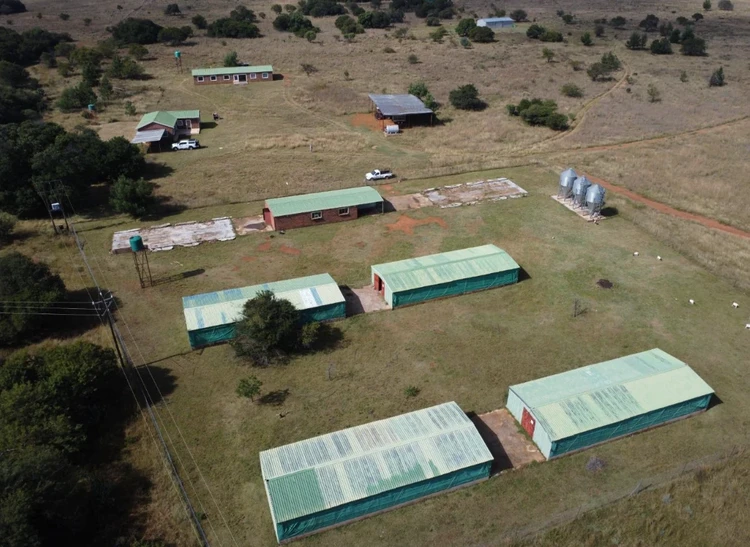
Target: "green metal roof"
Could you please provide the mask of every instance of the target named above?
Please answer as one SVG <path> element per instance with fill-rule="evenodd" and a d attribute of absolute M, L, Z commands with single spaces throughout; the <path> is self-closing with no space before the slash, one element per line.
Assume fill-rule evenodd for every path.
<path fill-rule="evenodd" d="M 323 210 L 357 206 L 368 204 L 381 203 L 384 199 L 374 188 L 367 186 L 330 191 L 271 199 L 266 200 L 266 205 L 274 217 L 278 217 Z"/>
<path fill-rule="evenodd" d="M 337 284 L 328 273 L 317 275 L 215 292 L 183 297 L 184 314 L 188 331 L 235 323 L 240 319 L 245 303 L 259 292 L 266 290 L 273 292 L 277 297 L 289 300 L 299 311 L 332 304 L 344 302 L 345 300 Z"/>
<path fill-rule="evenodd" d="M 714 393 L 711 387 L 707 384 L 685 363 L 659 349 L 647 351 L 584 367 L 510 387 L 531 411 L 553 441 L 569 437 L 576 434 L 612 424 L 642 414 Z"/>
<path fill-rule="evenodd" d="M 351 428 L 261 452 L 260 462 L 274 523 L 284 522 L 421 481 L 491 461 L 493 458 L 474 425 L 454 401 L 429 408 Z"/>
<path fill-rule="evenodd" d="M 257 66 L 222 67 L 199 69 L 192 70 L 192 76 L 201 76 L 224 75 L 257 73 L 268 72 L 273 72 L 273 67 L 270 65 L 261 65 Z"/>
<path fill-rule="evenodd" d="M 489 244 L 481 246 L 371 266 L 372 272 L 376 274 L 395 292 L 407 290 L 476 277 L 509 270 L 518 269 L 519 265 L 512 259 L 508 253 L 494 245 Z"/>
<path fill-rule="evenodd" d="M 179 111 L 157 111 L 144 114 L 137 127 L 138 130 L 147 125 L 153 123 L 157 123 L 171 128 L 175 127 L 178 119 L 191 119 L 200 118 L 200 110 L 181 110 Z"/>

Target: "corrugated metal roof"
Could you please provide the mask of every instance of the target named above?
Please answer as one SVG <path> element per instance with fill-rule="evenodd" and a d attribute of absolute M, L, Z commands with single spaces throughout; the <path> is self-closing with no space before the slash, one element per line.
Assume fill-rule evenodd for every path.
<path fill-rule="evenodd" d="M 138 129 L 152 123 L 157 123 L 174 129 L 178 119 L 191 119 L 200 118 L 200 110 L 181 110 L 179 111 L 157 111 L 144 114 L 137 127 Z"/>
<path fill-rule="evenodd" d="M 266 199 L 266 205 L 270 210 L 274 217 L 278 217 L 302 213 L 370 204 L 383 202 L 383 198 L 374 188 L 367 186 L 360 187 L 278 198 Z"/>
<path fill-rule="evenodd" d="M 188 331 L 235 323 L 240 319 L 245 302 L 260 292 L 266 290 L 273 292 L 277 297 L 289 300 L 298 311 L 346 301 L 334 279 L 328 273 L 215 292 L 183 297 L 184 314 Z"/>
<path fill-rule="evenodd" d="M 431 109 L 427 108 L 423 102 L 416 96 L 407 94 L 393 95 L 369 94 L 369 97 L 385 117 L 421 114 L 430 114 L 434 112 Z"/>
<path fill-rule="evenodd" d="M 192 70 L 192 76 L 205 76 L 218 75 L 247 74 L 252 73 L 273 72 L 273 68 L 272 65 L 261 65 L 257 66 L 222 67 L 199 69 Z"/>
<path fill-rule="evenodd" d="M 474 425 L 454 401 L 425 409 L 355 427 L 269 450 L 260 453 L 261 467 L 275 523 L 283 522 L 368 497 L 403 486 L 491 461 L 493 458 Z"/>
<path fill-rule="evenodd" d="M 157 142 L 162 139 L 166 131 L 165 129 L 160 129 L 156 130 L 138 131 L 137 132 L 131 143 L 137 144 L 138 143 Z"/>
<path fill-rule="evenodd" d="M 515 20 L 509 17 L 491 17 L 489 18 L 483 18 L 478 20 L 479 23 L 479 21 L 483 21 L 486 23 L 504 22 L 515 23 Z"/>
<path fill-rule="evenodd" d="M 714 393 L 711 387 L 698 376 L 687 364 L 659 349 L 647 351 L 584 367 L 510 387 L 513 392 L 531 409 L 534 415 L 553 441 L 611 424 L 668 406 Z"/>
<path fill-rule="evenodd" d="M 512 259 L 508 253 L 494 245 L 487 245 L 382 264 L 371 266 L 372 270 L 395 292 L 423 287 L 505 271 L 518 269 L 519 265 Z"/>

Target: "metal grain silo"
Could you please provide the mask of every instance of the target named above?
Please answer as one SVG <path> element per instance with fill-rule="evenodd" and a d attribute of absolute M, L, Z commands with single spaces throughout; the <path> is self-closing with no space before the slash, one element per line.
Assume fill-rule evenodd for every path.
<path fill-rule="evenodd" d="M 573 183 L 572 192 L 574 204 L 582 207 L 586 205 L 586 197 L 588 189 L 590 188 L 592 184 L 590 180 L 584 176 L 578 176 Z"/>
<path fill-rule="evenodd" d="M 606 192 L 605 188 L 598 184 L 594 184 L 588 188 L 585 198 L 586 205 L 591 215 L 601 212 L 605 202 L 605 196 Z"/>
<path fill-rule="evenodd" d="M 568 168 L 560 174 L 559 186 L 558 193 L 558 197 L 565 199 L 571 196 L 573 183 L 577 176 L 576 172 L 572 168 Z"/>

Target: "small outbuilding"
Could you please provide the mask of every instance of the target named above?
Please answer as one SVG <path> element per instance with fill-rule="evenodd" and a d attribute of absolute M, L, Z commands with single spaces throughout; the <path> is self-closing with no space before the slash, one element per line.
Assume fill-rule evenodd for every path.
<path fill-rule="evenodd" d="M 385 300 L 392 308 L 421 302 L 431 299 L 440 298 L 493 288 L 518 282 L 520 267 L 507 253 L 493 244 L 481 246 L 371 266 L 372 282 L 376 291 L 382 294 Z"/>
<path fill-rule="evenodd" d="M 157 111 L 144 114 L 137 126 L 136 131 L 136 138 L 142 133 L 146 133 L 154 131 L 163 131 L 167 134 L 176 137 L 187 135 L 200 134 L 200 110 L 182 110 L 180 111 Z"/>
<path fill-rule="evenodd" d="M 371 105 L 370 109 L 381 123 L 384 129 L 387 120 L 393 121 L 387 125 L 395 124 L 402 128 L 417 125 L 433 124 L 434 112 L 425 105 L 418 97 L 408 94 L 389 95 L 377 94 L 369 94 Z"/>
<path fill-rule="evenodd" d="M 549 459 L 648 429 L 706 410 L 714 392 L 687 364 L 658 348 L 509 387 L 507 408 L 537 445 L 544 456 Z"/>
<path fill-rule="evenodd" d="M 235 336 L 235 325 L 241 318 L 245 303 L 262 291 L 271 291 L 279 298 L 289 300 L 301 314 L 304 322 L 327 321 L 346 317 L 345 299 L 334 279 L 328 273 L 228 290 L 183 297 L 183 308 L 190 344 L 192 349 L 229 341 Z"/>
<path fill-rule="evenodd" d="M 272 81 L 274 74 L 272 65 L 260 65 L 258 66 L 248 66 L 226 67 L 204 68 L 191 70 L 195 85 L 229 84 L 244 85 L 251 83 Z"/>
<path fill-rule="evenodd" d="M 260 456 L 261 472 L 269 503 L 277 540 L 282 543 L 398 507 L 432 495 L 472 484 L 488 478 L 493 457 L 473 423 L 454 401 L 421 410 L 328 434 L 261 452 Z"/>
<path fill-rule="evenodd" d="M 509 28 L 514 27 L 516 22 L 510 17 L 493 17 L 489 18 L 482 18 L 477 21 L 477 26 L 482 27 L 487 27 L 493 29 L 505 28 Z"/>
<path fill-rule="evenodd" d="M 270 199 L 266 200 L 263 212 L 264 222 L 275 230 L 284 230 L 327 223 L 353 220 L 365 214 L 384 212 L 384 200 L 377 190 L 368 186 Z"/>

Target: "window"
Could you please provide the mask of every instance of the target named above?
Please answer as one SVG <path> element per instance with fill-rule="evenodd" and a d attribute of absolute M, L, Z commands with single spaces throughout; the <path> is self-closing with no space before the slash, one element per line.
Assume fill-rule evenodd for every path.
<path fill-rule="evenodd" d="M 347 216 L 350 214 L 350 210 L 349 207 L 345 207 L 347 208 L 339 208 L 338 211 L 339 216 Z"/>
<path fill-rule="evenodd" d="M 204 77 L 202 76 L 198 76 L 197 79 L 198 82 L 204 82 Z"/>
<path fill-rule="evenodd" d="M 257 74 L 255 73 L 251 73 L 250 75 L 250 79 L 255 79 L 257 78 Z"/>
<path fill-rule="evenodd" d="M 231 78 L 231 76 L 229 75 L 224 75 L 223 78 L 225 81 L 229 81 Z"/>
<path fill-rule="evenodd" d="M 177 122 L 177 127 L 183 127 L 184 125 L 184 121 L 182 119 L 178 119 Z"/>
<path fill-rule="evenodd" d="M 262 73 L 262 77 L 263 79 L 267 79 L 269 78 L 269 74 L 267 73 Z"/>
<path fill-rule="evenodd" d="M 311 219 L 314 220 L 321 220 L 323 217 L 322 211 L 315 211 L 311 213 Z"/>
<path fill-rule="evenodd" d="M 210 80 L 213 81 L 217 81 L 217 76 L 210 76 Z"/>

